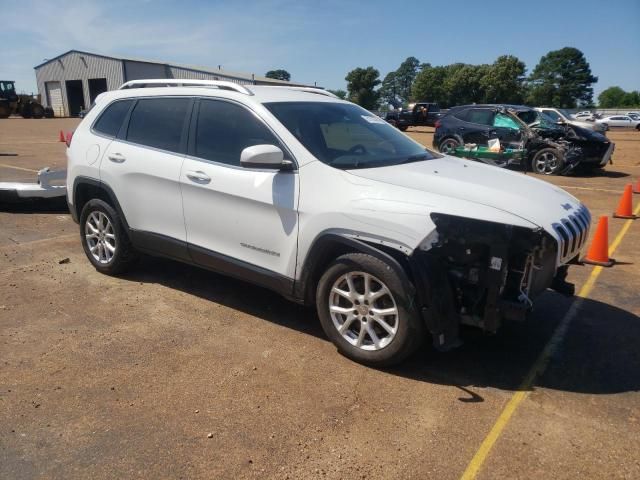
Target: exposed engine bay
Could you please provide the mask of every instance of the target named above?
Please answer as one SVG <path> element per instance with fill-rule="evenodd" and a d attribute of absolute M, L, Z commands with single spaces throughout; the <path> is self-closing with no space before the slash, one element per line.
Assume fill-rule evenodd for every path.
<path fill-rule="evenodd" d="M 565 282 L 568 266 L 556 268 L 557 242 L 542 229 L 531 229 L 447 215 L 431 214 L 437 229 L 414 254 L 414 275 L 424 319 L 433 336 L 436 348 L 447 350 L 460 344 L 458 333 L 460 324 L 476 326 L 488 332 L 495 332 L 503 320 L 524 320 L 533 305 L 533 300 L 549 287 L 565 294 L 574 294 L 573 285 Z"/>

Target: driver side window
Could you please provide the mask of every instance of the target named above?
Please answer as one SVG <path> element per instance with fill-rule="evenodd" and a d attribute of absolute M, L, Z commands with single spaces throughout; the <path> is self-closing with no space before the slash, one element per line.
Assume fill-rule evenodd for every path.
<path fill-rule="evenodd" d="M 286 151 L 274 135 L 254 114 L 243 107 L 229 102 L 214 100 L 202 99 L 200 103 L 195 134 L 194 156 L 204 159 L 235 166 L 240 166 L 240 155 L 243 149 L 251 146 L 263 144 L 274 145 Z"/>

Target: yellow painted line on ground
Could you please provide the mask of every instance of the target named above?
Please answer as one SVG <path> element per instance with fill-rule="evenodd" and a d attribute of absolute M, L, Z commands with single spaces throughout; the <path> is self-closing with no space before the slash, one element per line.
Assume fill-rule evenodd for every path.
<path fill-rule="evenodd" d="M 544 372 L 551 358 L 563 340 L 571 322 L 578 312 L 584 301 L 590 294 L 599 276 L 604 268 L 600 266 L 595 266 L 586 281 L 577 294 L 577 298 L 572 304 L 534 364 L 518 388 L 509 400 L 462 475 L 460 480 L 474 480 L 481 469 L 493 447 L 518 407 L 529 395 L 537 377 Z M 627 220 L 610 246 L 609 251 L 611 257 L 620 244 L 634 220 Z M 640 213 L 640 205 L 633 211 L 636 215 Z"/>
<path fill-rule="evenodd" d="M 27 168 L 10 165 L 0 163 L 0 167 L 2 167 L 19 170 L 24 171 L 37 173 L 38 171 L 39 170 L 29 169 Z"/>
<path fill-rule="evenodd" d="M 574 189 L 592 191 L 597 191 L 610 193 L 614 193 L 618 194 L 621 193 L 620 190 L 601 189 L 597 188 L 585 187 L 574 186 L 564 185 L 557 185 L 558 187 L 566 189 Z"/>

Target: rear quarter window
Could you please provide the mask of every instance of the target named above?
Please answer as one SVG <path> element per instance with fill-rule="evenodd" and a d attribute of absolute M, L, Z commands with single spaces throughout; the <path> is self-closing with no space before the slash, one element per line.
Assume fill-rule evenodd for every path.
<path fill-rule="evenodd" d="M 93 127 L 95 131 L 107 136 L 112 137 L 116 136 L 124 120 L 129 109 L 133 102 L 133 100 L 121 100 L 110 104 L 99 117 Z"/>

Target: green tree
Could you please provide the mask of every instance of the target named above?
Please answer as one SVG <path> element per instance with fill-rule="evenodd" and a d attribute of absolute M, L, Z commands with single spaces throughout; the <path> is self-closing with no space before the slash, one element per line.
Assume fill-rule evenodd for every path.
<path fill-rule="evenodd" d="M 374 89 L 381 83 L 379 79 L 379 71 L 370 66 L 366 68 L 357 68 L 349 72 L 344 79 L 347 81 L 347 88 L 349 95 L 349 100 L 360 105 L 364 108 L 371 110 L 375 108 L 378 100 L 378 92 Z"/>
<path fill-rule="evenodd" d="M 334 90 L 328 89 L 326 90 L 332 93 L 341 99 L 346 99 L 347 95 L 347 93 L 345 90 L 339 89 Z"/>
<path fill-rule="evenodd" d="M 396 105 L 398 102 L 398 86 L 396 80 L 396 72 L 389 72 L 385 77 L 382 82 L 381 86 L 378 92 L 379 96 L 380 103 Z"/>
<path fill-rule="evenodd" d="M 480 87 L 483 91 L 483 103 L 496 103 L 519 104 L 523 103 L 524 99 L 524 89 L 523 82 L 526 68 L 524 63 L 514 56 L 508 55 L 499 56 L 493 64 L 487 67 L 485 72 L 480 81 Z"/>
<path fill-rule="evenodd" d="M 272 70 L 268 71 L 265 75 L 268 79 L 269 78 L 285 81 L 290 81 L 290 73 L 283 69 L 278 69 L 276 70 Z"/>
<path fill-rule="evenodd" d="M 638 91 L 633 91 L 629 92 L 625 92 L 625 94 L 622 101 L 623 101 L 623 106 L 628 107 L 640 107 L 640 92 Z"/>
<path fill-rule="evenodd" d="M 417 101 L 428 101 L 435 102 L 444 107 L 449 106 L 449 96 L 445 84 L 448 73 L 448 67 L 442 66 L 436 66 L 434 67 L 429 64 L 423 64 L 413 83 L 411 97 Z"/>
<path fill-rule="evenodd" d="M 599 94 L 598 98 L 599 108 L 612 108 L 619 107 L 624 105 L 623 101 L 627 93 L 621 88 L 617 86 L 613 86 L 604 90 Z"/>
<path fill-rule="evenodd" d="M 593 91 L 592 84 L 597 82 L 597 77 L 593 76 L 588 62 L 580 50 L 570 47 L 566 47 L 559 50 L 549 52 L 542 58 L 529 77 L 530 90 L 527 99 L 527 103 L 539 106 L 554 106 L 560 108 L 573 108 L 577 105 L 584 105 L 591 104 L 593 100 Z"/>
<path fill-rule="evenodd" d="M 473 65 L 457 63 L 447 66 L 447 76 L 445 82 L 445 87 L 447 91 L 447 106 L 476 103 L 481 103 L 484 97 L 484 93 L 481 83 L 489 67 L 488 65 Z"/>
<path fill-rule="evenodd" d="M 410 56 L 402 62 L 398 69 L 395 72 L 394 78 L 397 89 L 397 95 L 404 101 L 408 101 L 411 96 L 411 91 L 413 83 L 417 75 L 419 69 L 420 63 L 418 59 L 412 56 Z"/>

